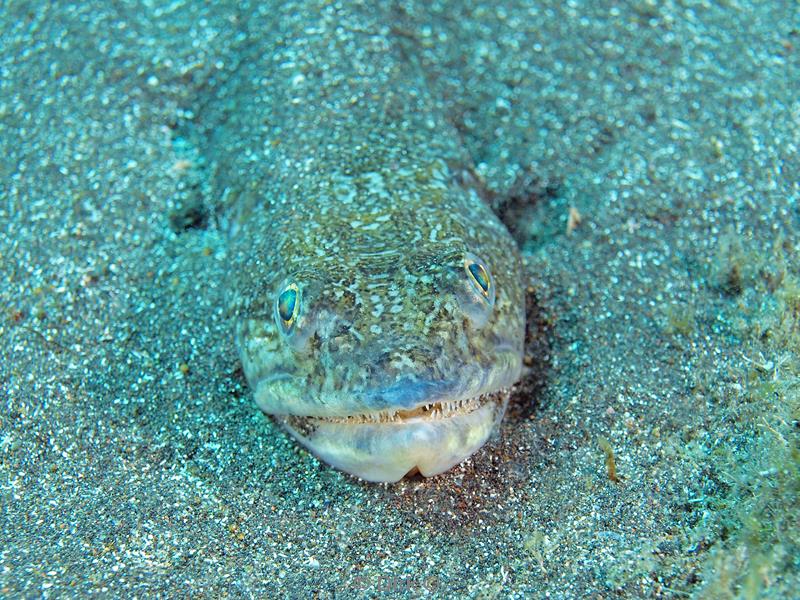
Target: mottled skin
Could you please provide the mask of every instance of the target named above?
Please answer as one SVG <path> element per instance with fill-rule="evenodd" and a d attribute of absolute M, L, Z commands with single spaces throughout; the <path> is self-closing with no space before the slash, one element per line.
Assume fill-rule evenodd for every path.
<path fill-rule="evenodd" d="M 525 317 L 520 258 L 508 232 L 461 174 L 468 163 L 456 135 L 429 94 L 424 77 L 413 61 L 399 51 L 389 27 L 390 15 L 380 14 L 374 4 L 305 2 L 300 6 L 284 3 L 274 17 L 270 48 L 253 48 L 237 79 L 222 90 L 229 107 L 226 122 L 212 137 L 219 181 L 232 212 L 231 285 L 236 338 L 246 375 L 261 409 L 276 416 L 300 441 L 329 463 L 367 479 L 394 481 L 416 467 L 426 476 L 447 469 L 479 448 L 503 413 L 507 397 L 502 391 L 519 378 Z M 297 289 L 297 311 L 290 325 L 282 319 L 276 299 L 289 285 Z M 466 267 L 476 263 L 489 274 L 492 294 L 483 294 Z"/>

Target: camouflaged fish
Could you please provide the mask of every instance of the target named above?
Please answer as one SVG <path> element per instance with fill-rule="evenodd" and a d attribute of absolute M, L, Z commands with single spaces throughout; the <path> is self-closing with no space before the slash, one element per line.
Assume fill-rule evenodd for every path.
<path fill-rule="evenodd" d="M 457 134 L 427 90 L 424 75 L 398 48 L 375 3 L 283 3 L 274 10 L 269 50 L 253 48 L 244 54 L 237 82 L 220 90 L 227 103 L 224 126 L 212 136 L 218 176 L 235 211 L 231 236 L 231 284 L 236 339 L 245 373 L 259 407 L 271 415 L 316 456 L 339 469 L 371 481 L 394 482 L 417 470 L 425 477 L 444 472 L 480 449 L 505 412 L 509 388 L 520 376 L 524 330 L 524 302 L 520 258 L 512 237 L 461 174 L 468 163 Z"/>

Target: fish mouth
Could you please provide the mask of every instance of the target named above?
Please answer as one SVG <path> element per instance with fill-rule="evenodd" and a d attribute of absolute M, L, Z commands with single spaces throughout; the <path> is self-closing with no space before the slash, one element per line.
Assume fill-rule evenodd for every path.
<path fill-rule="evenodd" d="M 348 425 L 371 424 L 393 424 L 397 425 L 421 421 L 451 418 L 458 415 L 465 415 L 496 399 L 498 392 L 492 392 L 470 398 L 453 400 L 442 400 L 426 403 L 410 409 L 403 409 L 374 411 L 342 416 L 305 417 L 294 415 L 287 415 L 283 417 L 296 428 L 301 428 L 305 425 L 323 422 Z"/>
<path fill-rule="evenodd" d="M 379 482 L 396 482 L 408 474 L 418 471 L 424 476 L 432 476 L 448 470 L 470 456 L 484 444 L 503 416 L 511 393 L 507 387 L 467 398 L 442 399 L 432 402 L 425 402 L 408 409 L 388 409 L 342 416 L 320 416 L 274 415 L 275 419 L 304 446 L 319 458 L 339 469 L 368 481 Z"/>

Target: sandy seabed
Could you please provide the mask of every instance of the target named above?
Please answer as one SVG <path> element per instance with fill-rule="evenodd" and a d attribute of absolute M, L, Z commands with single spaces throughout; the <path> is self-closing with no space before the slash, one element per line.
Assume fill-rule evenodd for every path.
<path fill-rule="evenodd" d="M 416 41 L 422 63 L 523 252 L 529 288 L 528 369 L 498 435 L 468 461 L 441 477 L 368 485 L 318 463 L 256 409 L 239 367 L 225 306 L 226 249 L 202 145 L 176 135 L 176 123 L 204 120 L 203 100 L 235 65 L 242 42 L 268 26 L 269 4 L 201 3 L 9 2 L 0 16 L 0 584 L 1 596 L 468 597 L 791 597 L 800 587 L 800 262 L 797 258 L 800 226 L 800 5 L 795 2 L 407 2 L 398 5 L 397 35 Z"/>

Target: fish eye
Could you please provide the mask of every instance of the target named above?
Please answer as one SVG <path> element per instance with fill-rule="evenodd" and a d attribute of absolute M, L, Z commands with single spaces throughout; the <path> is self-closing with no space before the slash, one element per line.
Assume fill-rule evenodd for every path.
<path fill-rule="evenodd" d="M 287 285 L 279 295 L 276 304 L 277 314 L 281 323 L 286 330 L 291 328 L 297 317 L 300 306 L 300 294 L 298 286 L 293 283 Z"/>
<path fill-rule="evenodd" d="M 472 284 L 475 289 L 483 298 L 492 304 L 494 293 L 491 277 L 486 266 L 478 258 L 473 255 L 467 255 L 464 262 L 465 269 Z"/>

